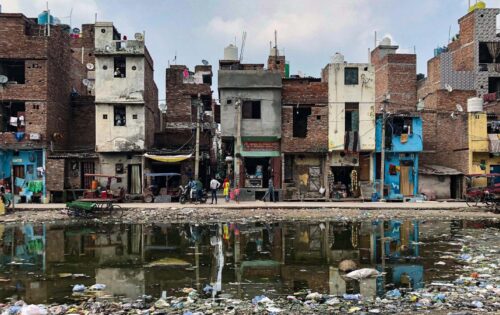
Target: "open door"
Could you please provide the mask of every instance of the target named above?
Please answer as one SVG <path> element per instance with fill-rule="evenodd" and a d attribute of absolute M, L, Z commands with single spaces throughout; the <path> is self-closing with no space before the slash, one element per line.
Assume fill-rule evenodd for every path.
<path fill-rule="evenodd" d="M 14 194 L 18 195 L 22 187 L 19 187 L 17 181 L 18 178 L 22 180 L 26 179 L 25 178 L 25 169 L 24 165 L 14 165 L 13 168 L 13 173 L 15 181 L 14 188 Z"/>
<path fill-rule="evenodd" d="M 128 192 L 131 194 L 142 194 L 141 177 L 142 177 L 141 172 L 141 165 L 139 164 L 132 164 L 128 166 Z"/>
<path fill-rule="evenodd" d="M 414 189 L 413 174 L 413 166 L 409 166 L 401 165 L 400 168 L 400 193 L 404 196 L 412 196 L 413 194 Z"/>

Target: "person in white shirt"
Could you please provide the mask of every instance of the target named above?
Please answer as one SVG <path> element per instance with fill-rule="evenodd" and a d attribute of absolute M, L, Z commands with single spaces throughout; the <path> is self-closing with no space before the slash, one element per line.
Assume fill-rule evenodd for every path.
<path fill-rule="evenodd" d="M 213 204 L 215 199 L 215 204 L 217 204 L 217 190 L 220 186 L 221 185 L 220 182 L 215 179 L 215 177 L 212 177 L 212 180 L 210 181 L 210 185 L 212 201 L 211 204 Z"/>

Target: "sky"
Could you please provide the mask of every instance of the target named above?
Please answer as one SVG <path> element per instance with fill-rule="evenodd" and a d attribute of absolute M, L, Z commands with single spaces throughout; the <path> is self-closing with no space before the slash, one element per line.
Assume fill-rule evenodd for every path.
<path fill-rule="evenodd" d="M 451 38 L 458 32 L 458 19 L 467 13 L 468 0 L 420 0 L 416 1 L 384 0 L 166 0 L 49 0 L 48 4 L 53 15 L 59 17 L 63 23 L 70 24 L 70 11 L 72 27 L 78 27 L 84 23 L 93 23 L 97 15 L 97 21 L 112 21 L 119 32 L 132 38 L 134 33 L 145 31 L 146 44 L 154 60 L 155 78 L 161 100 L 165 98 L 165 70 L 177 55 L 176 63 L 185 65 L 192 69 L 204 59 L 213 65 L 215 83 L 218 60 L 222 59 L 225 46 L 233 42 L 241 48 L 242 31 L 248 32 L 242 61 L 249 63 L 266 63 L 269 52 L 269 42 L 274 40 L 274 31 L 277 31 L 278 47 L 290 63 L 291 74 L 301 73 L 308 76 L 319 77 L 321 70 L 336 52 L 342 52 L 347 62 L 368 62 L 368 49 L 374 49 L 375 31 L 379 40 L 388 35 L 400 48 L 400 52 L 417 52 L 417 72 L 426 74 L 426 61 L 432 57 L 434 48 L 448 44 L 451 26 Z M 20 12 L 30 17 L 35 17 L 47 7 L 47 0 L 0 0 L 3 12 Z M 486 7 L 500 7 L 500 0 L 489 0 Z"/>

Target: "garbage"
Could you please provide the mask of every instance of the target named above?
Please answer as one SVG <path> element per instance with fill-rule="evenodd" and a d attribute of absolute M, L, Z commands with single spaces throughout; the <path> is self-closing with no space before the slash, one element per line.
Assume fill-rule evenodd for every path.
<path fill-rule="evenodd" d="M 106 287 L 106 285 L 102 284 L 96 284 L 92 285 L 89 289 L 89 290 L 96 291 L 101 291 L 105 289 Z"/>
<path fill-rule="evenodd" d="M 45 315 L 47 314 L 47 310 L 42 306 L 36 305 L 30 304 L 32 305 L 24 305 L 21 309 L 20 315 Z"/>
<path fill-rule="evenodd" d="M 357 269 L 357 264 L 352 260 L 344 260 L 339 263 L 339 270 L 340 270 L 344 272 L 349 272 Z"/>
<path fill-rule="evenodd" d="M 347 300 L 351 300 L 358 301 L 361 299 L 361 295 L 359 294 L 344 294 L 343 297 L 343 299 Z"/>
<path fill-rule="evenodd" d="M 75 292 L 81 292 L 85 291 L 86 287 L 84 285 L 80 284 L 76 284 L 75 286 L 74 284 L 72 291 Z"/>
<path fill-rule="evenodd" d="M 380 275 L 380 274 L 377 270 L 370 268 L 361 268 L 363 269 L 356 270 L 351 272 L 347 274 L 346 275 L 347 278 L 356 279 L 354 280 L 359 280 L 372 277 L 376 277 Z"/>
<path fill-rule="evenodd" d="M 484 304 L 482 302 L 478 301 L 472 301 L 470 305 L 473 307 L 478 308 L 483 308 Z"/>
<path fill-rule="evenodd" d="M 306 300 L 311 300 L 318 301 L 322 298 L 322 294 L 321 294 L 317 292 L 313 292 L 315 293 L 311 293 L 306 296 Z"/>
<path fill-rule="evenodd" d="M 386 296 L 387 298 L 396 299 L 401 297 L 401 292 L 397 289 L 393 289 L 395 290 L 388 291 L 386 294 Z"/>
<path fill-rule="evenodd" d="M 252 299 L 252 304 L 272 304 L 273 302 L 273 301 L 264 295 L 260 295 L 262 296 L 257 296 Z"/>

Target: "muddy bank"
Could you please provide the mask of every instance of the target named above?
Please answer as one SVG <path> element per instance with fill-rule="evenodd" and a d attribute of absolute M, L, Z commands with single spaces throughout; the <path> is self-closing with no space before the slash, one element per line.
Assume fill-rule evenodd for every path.
<path fill-rule="evenodd" d="M 488 212 L 481 208 L 429 209 L 413 209 L 409 208 L 401 209 L 327 208 L 269 208 L 261 207 L 253 209 L 243 208 L 238 209 L 221 207 L 205 208 L 186 207 L 182 208 L 173 207 L 163 208 L 139 208 L 123 208 L 123 216 L 120 218 L 103 215 L 95 218 L 104 222 L 145 223 L 169 223 L 184 222 L 205 223 L 225 221 L 240 223 L 252 222 L 266 220 L 264 221 L 276 222 L 288 220 L 311 220 L 315 221 L 326 220 L 344 220 L 395 219 L 432 219 L 436 220 L 457 219 L 500 219 L 500 215 Z M 23 209 L 0 217 L 0 222 L 7 223 L 60 221 L 67 220 L 85 220 L 69 216 L 66 210 L 56 209 L 45 209 L 27 210 Z"/>

